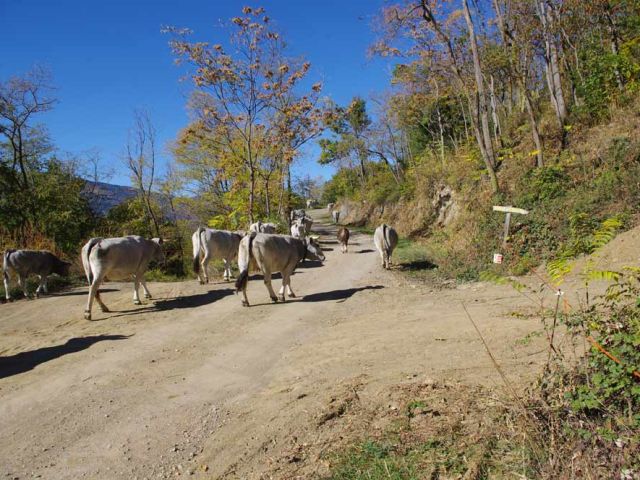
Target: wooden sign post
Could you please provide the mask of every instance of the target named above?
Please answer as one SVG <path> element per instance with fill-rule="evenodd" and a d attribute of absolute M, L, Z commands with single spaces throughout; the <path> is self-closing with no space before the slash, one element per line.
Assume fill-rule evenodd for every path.
<path fill-rule="evenodd" d="M 508 240 L 511 218 L 511 214 L 521 214 L 525 215 L 529 213 L 529 211 L 520 208 L 516 208 L 511 206 L 493 206 L 493 211 L 497 211 L 506 213 L 505 218 L 503 234 L 503 238 L 502 247 L 504 248 Z"/>

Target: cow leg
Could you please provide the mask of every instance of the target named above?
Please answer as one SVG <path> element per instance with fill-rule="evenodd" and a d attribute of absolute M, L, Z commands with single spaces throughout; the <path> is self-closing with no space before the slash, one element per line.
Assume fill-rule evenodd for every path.
<path fill-rule="evenodd" d="M 384 250 L 380 252 L 381 260 L 381 264 L 383 268 L 386 268 L 386 262 Z"/>
<path fill-rule="evenodd" d="M 231 266 L 231 260 L 230 262 L 227 258 L 223 259 L 224 263 L 224 279 L 225 281 L 229 281 L 232 277 Z"/>
<path fill-rule="evenodd" d="M 138 293 L 140 282 L 138 276 L 139 275 L 134 275 L 134 286 L 133 299 L 133 303 L 136 305 L 141 305 L 141 302 L 139 296 L 139 291 Z"/>
<path fill-rule="evenodd" d="M 3 277 L 5 292 L 5 296 L 7 301 L 11 301 L 10 292 L 10 288 L 9 277 L 8 272 L 4 271 L 3 273 Z"/>
<path fill-rule="evenodd" d="M 87 303 L 85 310 L 84 316 L 86 320 L 92 320 L 91 316 L 92 306 L 94 298 L 97 300 L 103 312 L 109 312 L 108 308 L 104 304 L 101 299 L 99 293 L 99 288 L 102 281 L 102 276 L 96 275 L 93 279 L 93 281 L 90 286 L 89 291 Z"/>
<path fill-rule="evenodd" d="M 272 302 L 277 303 L 278 299 L 272 287 L 272 285 L 271 272 L 264 272 L 264 282 L 267 289 Z"/>
<path fill-rule="evenodd" d="M 35 293 L 36 298 L 39 298 L 41 292 L 47 293 L 46 290 L 46 281 L 47 277 L 43 275 L 39 275 L 39 277 L 40 281 Z"/>
<path fill-rule="evenodd" d="M 279 292 L 278 296 L 280 301 L 284 303 L 285 301 L 285 294 L 288 277 L 283 271 L 282 274 L 282 285 L 279 291 Z"/>
<path fill-rule="evenodd" d="M 243 294 L 242 306 L 248 307 L 250 306 L 247 295 L 246 290 L 247 286 L 246 283 L 245 283 L 242 288 L 242 296 Z"/>
<path fill-rule="evenodd" d="M 291 287 L 291 276 L 289 275 L 287 275 L 286 286 L 287 293 L 290 298 L 296 298 L 296 296 L 293 291 Z"/>
<path fill-rule="evenodd" d="M 28 292 L 27 289 L 27 278 L 25 277 L 21 274 L 19 274 L 18 277 L 18 283 L 21 288 L 22 288 L 23 292 L 25 298 L 29 298 Z"/>
<path fill-rule="evenodd" d="M 102 312 L 108 312 L 110 311 L 106 305 L 104 303 L 101 298 L 101 295 L 99 289 L 97 289 L 96 292 L 95 299 L 98 303 Z"/>
<path fill-rule="evenodd" d="M 45 294 L 48 294 L 48 278 L 46 275 L 43 280 L 43 290 Z"/>
<path fill-rule="evenodd" d="M 143 289 L 145 299 L 152 299 L 152 296 L 147 286 L 144 276 L 141 276 L 140 279 L 140 283 Z"/>
<path fill-rule="evenodd" d="M 202 277 L 201 280 L 201 284 L 209 283 L 208 272 L 207 268 L 210 260 L 210 257 L 208 251 L 205 251 L 205 253 L 202 260 L 201 267 L 201 273 Z"/>

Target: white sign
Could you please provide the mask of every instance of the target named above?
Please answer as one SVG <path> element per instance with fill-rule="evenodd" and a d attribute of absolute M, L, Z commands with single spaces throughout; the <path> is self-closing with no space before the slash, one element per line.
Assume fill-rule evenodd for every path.
<path fill-rule="evenodd" d="M 498 211 L 508 213 L 528 214 L 530 212 L 526 210 L 519 208 L 508 206 L 493 206 L 493 211 Z"/>

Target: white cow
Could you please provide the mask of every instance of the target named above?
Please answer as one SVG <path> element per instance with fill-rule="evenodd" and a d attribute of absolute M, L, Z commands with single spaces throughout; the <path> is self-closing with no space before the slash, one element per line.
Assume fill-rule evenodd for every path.
<path fill-rule="evenodd" d="M 332 213 L 333 224 L 338 224 L 340 215 L 340 211 L 338 210 L 333 210 Z"/>
<path fill-rule="evenodd" d="M 392 254 L 398 242 L 398 235 L 395 229 L 384 224 L 377 227 L 374 233 L 374 243 L 380 254 L 383 268 L 388 269 L 390 268 Z"/>
<path fill-rule="evenodd" d="M 210 260 L 215 259 L 222 259 L 224 262 L 224 272 L 223 276 L 224 280 L 228 280 L 232 277 L 231 266 L 231 262 L 237 258 L 239 243 L 243 236 L 239 233 L 223 230 L 219 230 L 200 227 L 192 234 L 193 254 L 193 268 L 198 277 L 200 284 L 204 284 L 209 282 L 207 267 Z M 202 253 L 202 259 L 199 258 Z"/>
<path fill-rule="evenodd" d="M 290 228 L 291 234 L 294 238 L 303 239 L 305 238 L 307 234 L 305 226 L 299 219 L 295 221 L 294 222 Z"/>
<path fill-rule="evenodd" d="M 240 273 L 235 285 L 236 292 L 243 291 L 242 306 L 249 306 L 246 290 L 248 280 L 250 260 L 253 258 L 264 277 L 264 281 L 272 302 L 278 302 L 278 297 L 271 286 L 271 273 L 282 272 L 282 285 L 279 291 L 279 300 L 285 302 L 285 289 L 290 297 L 296 297 L 290 286 L 290 278 L 299 262 L 307 258 L 314 260 L 324 261 L 325 257 L 320 246 L 312 238 L 298 239 L 291 236 L 263 234 L 257 234 L 252 232 L 245 236 L 240 243 L 238 258 Z"/>
<path fill-rule="evenodd" d="M 34 274 L 39 276 L 40 282 L 35 293 L 38 298 L 41 292 L 48 293 L 47 284 L 47 279 L 49 275 L 53 273 L 63 276 L 68 276 L 69 272 L 70 263 L 61 260 L 51 252 L 44 250 L 17 250 L 7 249 L 4 254 L 3 263 L 3 276 L 6 300 L 10 302 L 10 273 L 17 274 L 19 286 L 23 289 L 24 296 L 28 298 L 27 285 L 27 279 L 29 275 Z"/>
<path fill-rule="evenodd" d="M 107 277 L 111 280 L 124 280 L 133 277 L 134 283 L 133 301 L 137 305 L 141 304 L 138 292 L 139 286 L 142 285 L 145 298 L 152 298 L 145 281 L 144 275 L 151 261 L 164 262 L 164 257 L 162 246 L 162 239 L 156 238 L 149 240 L 139 236 L 129 236 L 116 238 L 92 238 L 82 248 L 82 261 L 90 288 L 84 318 L 91 321 L 91 311 L 94 298 L 97 300 L 103 313 L 110 311 L 100 298 L 99 289 L 100 285 Z"/>
<path fill-rule="evenodd" d="M 303 209 L 295 209 L 290 212 L 290 218 L 291 222 L 293 222 L 298 219 L 300 218 L 304 218 L 306 215 L 306 211 Z"/>
<path fill-rule="evenodd" d="M 250 225 L 249 230 L 250 232 L 275 234 L 277 230 L 277 226 L 273 223 L 262 223 L 261 220 Z"/>

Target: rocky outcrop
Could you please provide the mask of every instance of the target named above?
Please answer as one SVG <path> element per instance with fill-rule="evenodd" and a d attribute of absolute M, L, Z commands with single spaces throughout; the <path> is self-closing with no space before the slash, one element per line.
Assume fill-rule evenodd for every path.
<path fill-rule="evenodd" d="M 337 202 L 334 208 L 340 211 L 340 223 L 357 226 L 375 226 L 383 222 L 393 226 L 402 236 L 410 236 L 423 235 L 433 228 L 440 228 L 445 227 L 453 223 L 459 214 L 460 208 L 455 191 L 447 186 L 441 186 L 431 195 L 416 195 L 413 199 L 378 205 L 373 205 L 366 201 L 359 202 L 348 200 Z"/>

